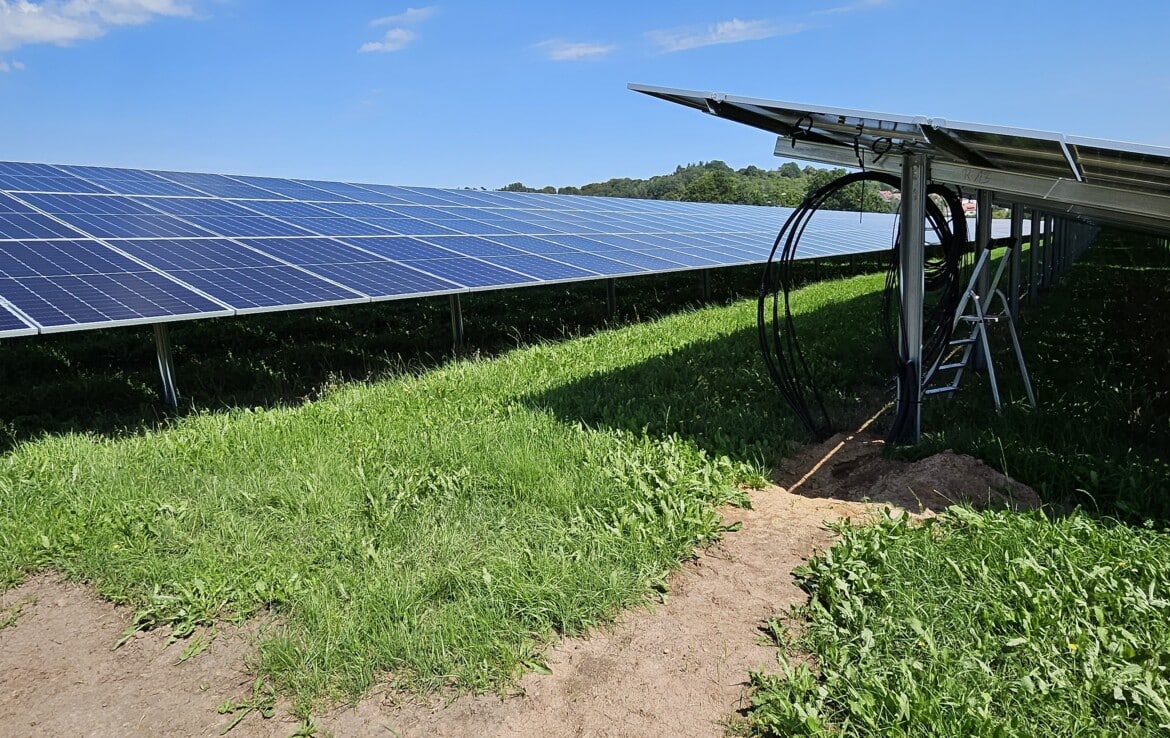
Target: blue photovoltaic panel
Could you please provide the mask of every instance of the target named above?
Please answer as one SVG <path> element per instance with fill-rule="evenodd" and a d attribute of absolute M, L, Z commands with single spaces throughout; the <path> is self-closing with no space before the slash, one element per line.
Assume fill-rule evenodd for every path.
<path fill-rule="evenodd" d="M 487 238 L 464 236 L 451 236 L 449 237 L 436 237 L 421 239 L 464 256 L 481 257 L 518 255 L 524 252 L 503 245 Z"/>
<path fill-rule="evenodd" d="M 242 182 L 222 175 L 163 171 L 151 172 L 168 180 L 180 183 L 205 194 L 225 198 L 258 199 L 290 199 L 285 196 L 273 191 Z"/>
<path fill-rule="evenodd" d="M 0 253 L 0 298 L 23 312 L 45 330 L 64 330 L 132 323 L 150 322 L 184 317 L 193 318 L 232 314 L 221 305 L 94 241 L 17 241 L 5 243 Z"/>
<path fill-rule="evenodd" d="M 352 241 L 354 247 L 329 239 L 307 239 L 252 239 L 244 242 L 249 246 L 339 283 L 375 299 L 394 297 L 461 292 L 465 287 L 391 261 L 376 253 L 359 248 L 361 244 L 370 244 L 375 241 L 392 242 L 409 242 L 413 239 L 364 239 Z M 451 256 L 450 252 L 445 252 L 427 244 L 413 242 L 416 246 L 430 248 L 426 255 Z M 398 255 L 402 256 L 402 249 L 397 249 Z"/>
<path fill-rule="evenodd" d="M 0 338 L 7 337 L 13 337 L 27 335 L 32 335 L 37 332 L 35 328 L 31 326 L 22 319 L 2 306 L 0 306 Z"/>
<path fill-rule="evenodd" d="M 381 206 L 365 203 L 320 203 L 319 207 L 333 214 L 348 217 L 367 220 L 372 219 L 399 218 L 403 216 Z"/>
<path fill-rule="evenodd" d="M 404 237 L 394 238 L 347 239 L 341 239 L 346 243 L 359 248 L 367 250 L 380 256 L 398 261 L 413 261 L 431 259 L 456 257 L 460 254 L 435 243 L 414 238 Z"/>
<path fill-rule="evenodd" d="M 464 257 L 413 261 L 403 262 L 408 265 L 443 279 L 474 289 L 517 286 L 539 283 L 539 279 L 502 268 L 480 260 Z"/>
<path fill-rule="evenodd" d="M 79 166 L 0 163 L 0 336 L 29 328 L 20 322 L 25 315 L 49 330 L 426 295 L 763 262 L 790 209 L 396 186 Z M 799 256 L 837 255 L 889 248 L 894 216 L 821 214 L 809 226 Z"/>
<path fill-rule="evenodd" d="M 114 195 L 56 194 L 21 194 L 21 198 L 38 209 L 50 214 L 87 234 L 98 238 L 177 237 L 211 236 L 216 234 L 174 217 L 160 213 L 140 200 Z"/>
<path fill-rule="evenodd" d="M 484 261 L 501 266 L 547 281 L 575 280 L 601 276 L 597 273 L 556 261 L 550 258 L 534 255 L 521 254 L 513 256 L 485 257 Z"/>
<path fill-rule="evenodd" d="M 351 200 L 336 193 L 331 193 L 298 181 L 264 177 L 239 176 L 233 175 L 232 179 L 251 186 L 275 193 L 294 200 L 315 202 L 320 201 L 339 201 L 346 202 Z"/>
<path fill-rule="evenodd" d="M 528 253 L 550 255 L 577 251 L 578 249 L 567 245 L 563 242 L 556 240 L 558 236 L 550 236 L 546 238 L 519 235 L 513 236 L 491 236 L 491 240 L 512 248 Z M 576 236 L 560 236 L 564 239 L 581 238 Z"/>
<path fill-rule="evenodd" d="M 313 272 L 360 291 L 373 299 L 441 294 L 453 294 L 463 291 L 463 287 L 408 266 L 387 261 L 347 264 L 321 264 L 310 267 Z"/>
<path fill-rule="evenodd" d="M 333 199 L 348 200 L 370 203 L 400 203 L 409 202 L 397 197 L 383 194 L 376 191 L 345 183 L 310 180 L 296 180 L 297 183 L 319 189 L 326 193 Z"/>
<path fill-rule="evenodd" d="M 16 192 L 89 192 L 96 193 L 109 191 L 98 185 L 84 180 L 58 168 L 49 165 L 20 163 L 0 162 L 0 190 Z"/>
<path fill-rule="evenodd" d="M 612 253 L 613 259 L 601 254 L 581 252 L 575 252 L 555 255 L 557 260 L 600 274 L 611 276 L 619 276 L 646 273 L 649 269 L 620 261 L 620 255 Z"/>
<path fill-rule="evenodd" d="M 319 278 L 268 255 L 262 254 L 242 244 L 222 239 L 186 239 L 182 240 L 153 240 L 113 241 L 113 245 L 155 268 L 188 284 L 241 312 L 282 306 L 293 307 L 363 301 L 362 295 Z"/>
<path fill-rule="evenodd" d="M 72 238 L 81 237 L 81 233 L 42 214 L 6 195 L 0 193 L 0 241 L 9 239 Z"/>
<path fill-rule="evenodd" d="M 131 195 L 187 196 L 199 196 L 200 192 L 141 170 L 83 166 L 61 166 L 60 169 L 101 186 L 106 189 L 120 194 Z"/>

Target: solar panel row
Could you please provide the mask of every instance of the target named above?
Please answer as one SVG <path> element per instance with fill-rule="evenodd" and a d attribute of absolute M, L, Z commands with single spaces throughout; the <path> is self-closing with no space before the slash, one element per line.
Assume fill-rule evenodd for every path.
<path fill-rule="evenodd" d="M 390 186 L 206 174 L 0 162 L 0 336 L 331 305 L 764 262 L 789 209 L 779 208 Z M 805 236 L 805 258 L 882 250 L 890 245 L 894 228 L 893 216 L 844 214 L 821 219 Z"/>

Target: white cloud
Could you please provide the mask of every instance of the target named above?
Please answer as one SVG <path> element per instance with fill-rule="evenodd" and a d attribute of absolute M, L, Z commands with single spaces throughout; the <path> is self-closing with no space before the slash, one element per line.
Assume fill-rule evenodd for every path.
<path fill-rule="evenodd" d="M 193 16 L 193 9 L 190 3 L 182 0 L 44 0 L 38 3 L 27 0 L 0 0 L 0 51 L 12 50 L 30 44 L 52 44 L 64 46 L 83 40 L 98 38 L 114 27 L 141 25 L 163 16 Z"/>
<path fill-rule="evenodd" d="M 860 10 L 876 7 L 887 4 L 890 0 L 858 0 L 848 4 L 829 8 L 817 11 L 813 11 L 812 15 L 823 15 L 849 13 Z"/>
<path fill-rule="evenodd" d="M 24 63 L 17 60 L 7 61 L 9 60 L 0 59 L 0 73 L 7 73 L 17 71 L 23 71 L 25 67 Z"/>
<path fill-rule="evenodd" d="M 602 58 L 615 50 L 616 46 L 611 44 L 570 42 L 562 39 L 550 39 L 536 44 L 535 47 L 546 53 L 548 59 L 556 61 L 573 61 Z"/>
<path fill-rule="evenodd" d="M 382 17 L 371 21 L 370 25 L 374 27 L 384 25 L 416 24 L 426 20 L 432 16 L 438 10 L 437 6 L 428 6 L 420 8 L 409 8 L 401 14 Z"/>
<path fill-rule="evenodd" d="M 364 43 L 359 49 L 359 53 L 380 52 L 391 52 L 401 50 L 417 37 L 416 31 L 403 28 L 392 28 L 387 30 L 382 40 Z"/>
<path fill-rule="evenodd" d="M 742 20 L 735 18 L 715 23 L 703 28 L 693 27 L 649 31 L 644 36 L 663 53 L 672 53 L 706 46 L 760 40 L 783 35 L 792 35 L 805 30 L 810 26 L 802 23 L 779 24 L 766 20 Z"/>
<path fill-rule="evenodd" d="M 392 52 L 401 50 L 407 46 L 419 36 L 415 30 L 403 26 L 417 26 L 431 17 L 438 10 L 438 6 L 427 6 L 420 8 L 410 8 L 399 14 L 377 18 L 370 22 L 370 27 L 392 26 L 385 31 L 381 40 L 366 42 L 358 48 L 359 53 L 382 52 Z"/>

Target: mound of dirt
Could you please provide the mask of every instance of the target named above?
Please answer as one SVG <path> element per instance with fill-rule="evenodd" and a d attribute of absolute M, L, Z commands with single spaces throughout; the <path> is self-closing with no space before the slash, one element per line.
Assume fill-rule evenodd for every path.
<path fill-rule="evenodd" d="M 883 458 L 884 441 L 874 436 L 859 433 L 850 435 L 839 434 L 822 443 L 808 448 L 785 462 L 776 472 L 777 483 L 790 492 L 808 497 L 887 503 L 911 512 L 924 513 L 937 512 L 951 505 L 967 504 L 976 509 L 1032 509 L 1040 506 L 1039 496 L 1029 487 L 1013 480 L 977 459 L 948 450 L 915 462 L 907 462 Z"/>

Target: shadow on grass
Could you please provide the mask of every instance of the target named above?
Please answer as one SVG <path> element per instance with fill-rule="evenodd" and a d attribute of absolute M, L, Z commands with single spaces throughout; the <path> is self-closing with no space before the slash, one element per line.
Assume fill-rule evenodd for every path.
<path fill-rule="evenodd" d="M 162 405 L 152 329 L 147 326 L 22 338 L 0 342 L 0 450 L 42 435 L 77 432 L 116 436 L 158 427 L 186 414 L 240 407 L 296 406 L 338 383 L 385 378 L 436 367 L 452 359 L 451 321 L 446 297 L 169 324 L 182 407 L 175 411 Z M 700 277 L 693 272 L 618 280 L 616 315 L 608 314 L 604 281 L 473 294 L 463 298 L 467 346 L 475 354 L 491 355 L 536 342 L 558 340 L 665 315 L 701 302 Z M 749 267 L 713 271 L 710 280 L 712 302 L 726 302 L 754 294 L 760 269 Z"/>
<path fill-rule="evenodd" d="M 563 421 L 661 436 L 676 434 L 709 452 L 770 465 L 810 438 L 769 378 L 761 358 L 753 308 L 749 324 L 717 339 L 694 343 L 618 370 L 599 374 L 521 399 L 530 406 L 550 410 Z M 873 400 L 886 394 L 886 377 L 890 368 L 879 326 L 880 293 L 874 292 L 822 306 L 797 318 L 797 329 L 810 364 L 822 386 L 831 415 L 838 427 L 850 427 L 856 419 L 870 416 L 882 403 Z"/>
<path fill-rule="evenodd" d="M 999 417 L 993 411 L 985 378 L 975 376 L 951 402 L 927 403 L 923 426 L 929 430 L 922 445 L 903 454 L 911 459 L 946 448 L 975 455 L 1036 489 L 1043 500 L 1059 510 L 1079 505 L 1094 513 L 1137 523 L 1147 520 L 1170 523 L 1170 326 L 1164 318 L 1170 310 L 1170 287 L 1161 271 L 1170 266 L 1170 253 L 1142 238 L 1105 231 L 1077 264 L 1023 316 L 1022 341 L 1039 403 L 1035 410 L 1022 401 L 1023 392 L 1005 334 L 997 331 L 993 338 L 1002 390 L 1010 400 Z"/>

